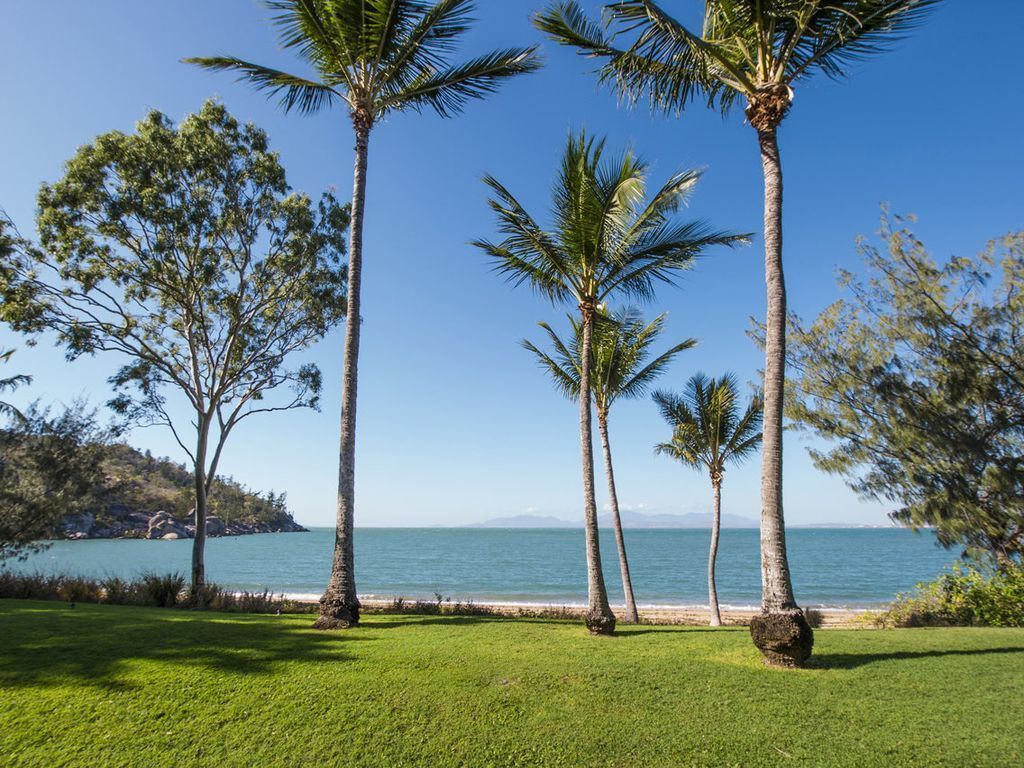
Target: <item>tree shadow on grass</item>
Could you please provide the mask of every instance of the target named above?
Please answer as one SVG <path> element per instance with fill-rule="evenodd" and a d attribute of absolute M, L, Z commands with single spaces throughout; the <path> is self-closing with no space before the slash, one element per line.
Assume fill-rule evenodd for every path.
<path fill-rule="evenodd" d="M 712 628 L 708 626 L 686 625 L 662 625 L 658 626 L 628 625 L 621 625 L 616 629 L 615 636 L 620 637 L 630 637 L 651 634 L 720 632 L 727 631 L 733 628 L 723 627 Z"/>
<path fill-rule="evenodd" d="M 875 663 L 894 660 L 907 660 L 953 656 L 975 656 L 997 654 L 1024 654 L 1024 646 L 991 648 L 880 652 L 874 653 L 830 653 L 813 655 L 806 665 L 811 669 L 853 669 Z"/>
<path fill-rule="evenodd" d="M 238 675 L 271 674 L 281 662 L 340 663 L 352 658 L 345 648 L 351 643 L 374 638 L 354 633 L 313 631 L 307 617 L 266 616 L 220 613 L 196 613 L 180 610 L 109 606 L 80 606 L 73 610 L 65 604 L 25 603 L 16 610 L 0 612 L 0 686 L 62 685 L 72 681 L 114 689 L 132 688 L 121 674 L 130 661 L 147 660 Z"/>
<path fill-rule="evenodd" d="M 374 629 L 384 629 L 414 626 L 436 625 L 451 626 L 462 626 L 497 623 L 523 623 L 551 625 L 571 625 L 578 622 L 582 627 L 582 622 L 562 619 L 548 619 L 499 615 L 447 615 L 425 614 L 420 615 L 386 614 L 364 614 L 360 621 L 359 627 Z"/>

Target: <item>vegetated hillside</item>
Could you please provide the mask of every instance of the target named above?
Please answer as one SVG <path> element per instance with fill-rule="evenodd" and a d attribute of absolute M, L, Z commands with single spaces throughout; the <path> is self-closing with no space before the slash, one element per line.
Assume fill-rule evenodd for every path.
<path fill-rule="evenodd" d="M 113 444 L 102 449 L 104 486 L 94 494 L 95 500 L 74 514 L 64 517 L 63 534 L 72 538 L 117 537 L 182 538 L 194 535 L 194 528 L 190 527 L 193 506 L 194 478 L 186 466 L 124 444 Z M 235 535 L 247 533 L 305 530 L 295 522 L 287 508 L 285 494 L 261 493 L 249 489 L 231 478 L 218 477 L 213 484 L 209 500 L 211 520 L 206 530 L 212 535 Z"/>

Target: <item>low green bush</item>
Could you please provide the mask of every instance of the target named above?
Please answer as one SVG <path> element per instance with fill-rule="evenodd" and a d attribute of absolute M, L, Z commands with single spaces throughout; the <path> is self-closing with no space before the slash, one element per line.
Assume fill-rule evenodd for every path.
<path fill-rule="evenodd" d="M 874 616 L 875 624 L 887 627 L 964 626 L 1024 627 L 1024 564 L 1012 563 L 991 571 L 984 571 L 968 564 L 956 563 L 951 572 L 942 575 L 932 582 L 918 584 L 913 592 L 901 594 L 887 610 Z"/>

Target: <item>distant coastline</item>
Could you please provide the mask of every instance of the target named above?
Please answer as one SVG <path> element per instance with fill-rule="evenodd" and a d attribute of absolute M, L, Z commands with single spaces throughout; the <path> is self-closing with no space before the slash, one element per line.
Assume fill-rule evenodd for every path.
<path fill-rule="evenodd" d="M 667 513 L 647 514 L 636 512 L 623 512 L 620 516 L 624 529 L 710 529 L 712 524 L 712 513 L 696 513 L 674 514 Z M 579 529 L 583 527 L 582 521 L 574 521 L 548 516 L 523 514 L 496 518 L 480 522 L 446 527 L 458 528 L 483 529 Z M 883 524 L 850 524 L 830 522 L 788 525 L 787 528 L 818 529 L 885 529 L 899 526 Z M 755 519 L 726 513 L 721 516 L 722 528 L 759 528 L 759 521 Z M 611 515 L 599 515 L 598 523 L 600 528 L 612 528 Z"/>

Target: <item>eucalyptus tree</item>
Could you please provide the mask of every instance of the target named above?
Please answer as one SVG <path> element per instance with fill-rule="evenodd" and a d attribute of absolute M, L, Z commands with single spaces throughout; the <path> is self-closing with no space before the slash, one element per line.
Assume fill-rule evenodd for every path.
<path fill-rule="evenodd" d="M 343 379 L 336 536 L 330 581 L 322 598 L 317 628 L 342 628 L 359 624 L 359 611 L 354 568 L 355 452 L 358 356 L 360 339 L 363 230 L 369 142 L 372 129 L 383 119 L 395 113 L 431 109 L 444 118 L 459 114 L 469 101 L 489 96 L 507 78 L 537 69 L 541 65 L 532 47 L 496 50 L 466 61 L 452 64 L 451 55 L 459 40 L 469 31 L 475 4 L 472 0 L 439 0 L 433 4 L 416 0 L 267 0 L 282 47 L 293 52 L 314 74 L 307 78 L 232 57 L 200 57 L 186 60 L 208 69 L 233 71 L 257 89 L 278 96 L 283 110 L 311 114 L 336 106 L 347 109 L 356 137 L 348 273 L 349 285 L 343 356 Z"/>
<path fill-rule="evenodd" d="M 644 394 L 653 380 L 659 376 L 678 353 L 696 345 L 695 339 L 688 339 L 674 346 L 647 363 L 651 346 L 662 333 L 666 315 L 662 314 L 647 324 L 636 310 L 628 308 L 615 316 L 600 308 L 596 314 L 591 355 L 591 386 L 601 440 L 609 498 L 610 513 L 617 546 L 625 603 L 626 621 L 633 623 L 639 622 L 622 526 L 609 435 L 608 422 L 611 406 L 616 400 L 636 398 Z M 555 387 L 568 398 L 575 401 L 579 398 L 582 362 L 582 323 L 570 315 L 569 320 L 572 332 L 567 343 L 546 323 L 539 324 L 549 336 L 552 352 L 545 351 L 528 341 L 522 341 L 523 346 L 535 355 L 542 368 L 547 371 Z"/>
<path fill-rule="evenodd" d="M 40 245 L 27 247 L 5 272 L 0 293 L 0 317 L 24 333 L 52 332 L 70 359 L 99 352 L 111 353 L 124 363 L 109 380 L 117 393 L 110 406 L 140 424 L 165 426 L 194 465 L 194 535 L 191 585 L 200 602 L 204 598 L 207 501 L 228 438 L 240 424 L 256 414 L 318 405 L 322 374 L 314 364 L 292 364 L 293 356 L 323 338 L 345 313 L 345 273 L 341 264 L 350 212 L 327 193 L 317 202 L 290 190 L 277 155 L 269 149 L 266 132 L 252 125 L 240 125 L 220 104 L 209 102 L 176 126 L 160 112 L 151 112 L 130 135 L 113 130 L 79 149 L 56 184 L 43 186 L 38 197 Z"/>
<path fill-rule="evenodd" d="M 738 405 L 739 397 L 735 377 L 728 373 L 716 381 L 699 373 L 690 378 L 682 395 L 659 391 L 653 395 L 663 417 L 673 430 L 671 442 L 656 445 L 656 452 L 674 458 L 687 466 L 708 471 L 713 489 L 713 512 L 711 540 L 708 563 L 708 587 L 712 626 L 721 626 L 721 619 L 716 588 L 715 571 L 721 524 L 721 490 L 726 464 L 742 462 L 757 450 L 761 442 L 762 401 L 760 395 L 753 397 L 741 415 Z"/>
<path fill-rule="evenodd" d="M 792 654 L 771 654 L 798 666 L 809 653 L 813 635 L 794 598 L 786 551 L 782 496 L 782 429 L 785 367 L 786 297 L 782 256 L 782 172 L 776 131 L 793 103 L 794 86 L 819 72 L 834 79 L 844 76 L 852 63 L 880 52 L 921 21 L 940 0 L 708 0 L 704 3 L 702 27 L 699 31 L 676 19 L 654 0 L 623 0 L 605 5 L 604 25 L 588 19 L 577 2 L 557 2 L 535 17 L 538 26 L 559 42 L 577 48 L 582 55 L 604 60 L 599 75 L 630 102 L 646 96 L 654 110 L 679 114 L 694 98 L 704 100 L 708 107 L 725 113 L 744 102 L 746 118 L 758 136 L 764 180 L 764 231 L 767 304 L 764 385 L 764 443 L 761 486 L 763 612 L 751 625 L 755 643 L 762 648 L 792 648 Z"/>
<path fill-rule="evenodd" d="M 630 152 L 613 159 L 604 159 L 604 143 L 581 134 L 569 137 L 552 194 L 553 228 L 544 230 L 507 188 L 490 176 L 484 179 L 494 196 L 488 201 L 498 218 L 498 230 L 505 238 L 497 244 L 483 239 L 474 243 L 490 257 L 497 271 L 515 285 L 527 284 L 554 304 L 571 303 L 578 307 L 581 327 L 579 401 L 588 592 L 587 627 L 593 634 L 613 633 L 616 620 L 608 602 L 601 566 L 593 465 L 591 393 L 591 365 L 595 318 L 601 305 L 617 296 L 651 299 L 657 283 L 672 283 L 680 271 L 689 267 L 695 258 L 714 245 L 734 245 L 744 237 L 710 228 L 704 221 L 676 222 L 672 217 L 697 184 L 701 173 L 690 170 L 675 174 L 647 200 L 648 165 Z"/>

